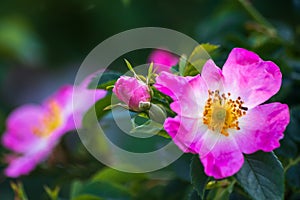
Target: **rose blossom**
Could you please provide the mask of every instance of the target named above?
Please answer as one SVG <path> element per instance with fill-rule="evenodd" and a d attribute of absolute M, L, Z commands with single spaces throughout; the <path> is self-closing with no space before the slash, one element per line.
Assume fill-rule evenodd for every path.
<path fill-rule="evenodd" d="M 289 110 L 287 105 L 276 102 L 260 105 L 266 101 L 280 90 L 282 76 L 280 70 L 277 65 L 270 61 L 263 61 L 257 54 L 241 48 L 234 48 L 229 55 L 222 69 L 219 69 L 212 60 L 208 60 L 204 66 L 201 74 L 194 77 L 181 77 L 169 73 L 163 72 L 157 77 L 155 87 L 163 93 L 170 96 L 174 101 L 170 106 L 172 110 L 176 112 L 177 116 L 173 118 L 167 118 L 164 124 L 165 129 L 173 139 L 180 149 L 187 152 L 198 154 L 207 175 L 212 176 L 217 179 L 225 178 L 234 174 L 239 171 L 243 164 L 244 160 L 243 154 L 251 154 L 259 150 L 269 152 L 280 146 L 279 140 L 283 138 L 283 133 L 289 121 Z"/>
<path fill-rule="evenodd" d="M 13 153 L 7 156 L 6 160 L 9 164 L 5 170 L 5 174 L 10 177 L 16 177 L 27 174 L 33 170 L 38 164 L 46 159 L 51 153 L 53 149 L 59 141 L 62 136 L 67 132 L 75 129 L 74 117 L 82 118 L 85 112 L 99 99 L 106 95 L 106 91 L 102 90 L 91 90 L 87 89 L 87 84 L 90 80 L 91 76 L 83 81 L 81 85 L 78 86 L 66 85 L 62 87 L 54 94 L 44 101 L 42 105 L 31 104 L 27 104 L 15 109 L 9 116 L 6 123 L 6 130 L 2 138 L 2 142 L 5 147 L 13 151 Z M 72 99 L 73 94 L 75 102 L 73 108 Z M 81 124 L 77 124 L 77 128 L 81 126 Z"/>

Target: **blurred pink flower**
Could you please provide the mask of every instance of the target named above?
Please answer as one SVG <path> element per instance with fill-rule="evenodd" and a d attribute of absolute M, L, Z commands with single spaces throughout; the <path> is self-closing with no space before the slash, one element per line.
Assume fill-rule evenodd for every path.
<path fill-rule="evenodd" d="M 13 151 L 13 154 L 7 156 L 8 167 L 5 170 L 5 174 L 10 177 L 18 177 L 29 173 L 41 162 L 45 160 L 51 153 L 53 149 L 65 133 L 81 126 L 79 123 L 75 128 L 74 118 L 82 118 L 85 112 L 99 99 L 106 95 L 106 91 L 102 90 L 91 90 L 87 89 L 87 82 L 89 82 L 91 77 L 85 80 L 78 86 L 66 85 L 62 87 L 54 94 L 44 101 L 42 105 L 29 104 L 21 106 L 13 111 L 8 118 L 6 125 L 7 129 L 2 138 L 2 142 L 5 147 Z M 74 107 L 72 103 L 72 96 L 74 96 Z"/>
<path fill-rule="evenodd" d="M 117 81 L 114 86 L 113 91 L 117 97 L 127 105 L 134 111 L 142 111 L 141 106 L 140 108 L 140 103 L 145 103 L 150 102 L 151 98 L 149 89 L 147 85 L 143 82 L 133 77 L 123 76 L 121 76 Z"/>
<path fill-rule="evenodd" d="M 250 154 L 260 150 L 269 152 L 280 146 L 279 140 L 283 138 L 283 133 L 289 121 L 289 110 L 287 105 L 276 102 L 262 105 L 259 105 L 266 101 L 280 90 L 282 76 L 280 70 L 277 65 L 270 61 L 263 61 L 257 54 L 241 48 L 234 48 L 231 52 L 221 71 L 212 60 L 208 60 L 204 66 L 201 74 L 194 77 L 180 77 L 164 72 L 156 79 L 155 87 L 160 91 L 170 96 L 174 101 L 169 107 L 178 114 L 175 118 L 167 118 L 164 124 L 165 130 L 169 133 L 173 140 L 183 151 L 198 154 L 203 165 L 207 175 L 212 176 L 217 179 L 225 178 L 234 174 L 239 171 L 243 164 L 244 160 L 243 153 Z"/>
<path fill-rule="evenodd" d="M 159 50 L 154 50 L 150 55 L 148 59 L 148 62 L 153 62 L 154 64 L 154 69 L 156 69 L 156 72 L 159 73 L 164 71 L 169 72 L 171 72 L 171 67 L 176 65 L 178 62 L 178 57 L 167 51 L 158 49 Z"/>

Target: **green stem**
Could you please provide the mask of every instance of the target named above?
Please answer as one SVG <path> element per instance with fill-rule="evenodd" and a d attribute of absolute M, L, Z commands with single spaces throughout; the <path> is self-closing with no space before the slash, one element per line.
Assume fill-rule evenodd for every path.
<path fill-rule="evenodd" d="M 300 156 L 298 157 L 294 160 L 291 159 L 289 162 L 289 164 L 284 168 L 284 172 L 285 172 L 291 167 L 294 165 L 296 165 L 299 161 L 300 163 Z"/>
<path fill-rule="evenodd" d="M 15 199 L 26 200 L 28 200 L 28 198 L 24 190 L 23 184 L 20 182 L 15 183 L 11 182 L 11 187 L 13 190 L 15 194 Z"/>
<path fill-rule="evenodd" d="M 274 37 L 277 36 L 277 32 L 276 30 L 271 23 L 268 22 L 253 6 L 248 0 L 238 0 L 244 8 L 254 20 L 265 27 L 270 35 Z"/>

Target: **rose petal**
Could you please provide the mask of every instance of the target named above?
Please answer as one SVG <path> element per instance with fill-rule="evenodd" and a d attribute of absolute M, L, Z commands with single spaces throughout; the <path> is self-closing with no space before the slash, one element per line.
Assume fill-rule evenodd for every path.
<path fill-rule="evenodd" d="M 187 118 L 179 116 L 174 117 L 176 118 L 167 118 L 164 124 L 164 128 L 169 134 L 172 138 L 174 142 L 181 150 L 185 152 L 198 153 L 201 146 L 202 139 L 201 139 L 205 134 L 207 130 L 207 127 L 203 125 L 199 119 L 195 119 Z"/>
<path fill-rule="evenodd" d="M 252 52 L 241 48 L 235 48 L 230 53 L 226 62 L 223 67 L 222 71 L 225 78 L 224 83 L 224 89 L 233 94 L 233 98 L 240 96 L 245 103 L 244 105 L 249 108 L 252 108 L 266 101 L 272 96 L 277 93 L 280 88 L 282 76 L 279 67 L 271 61 L 263 61 L 259 56 Z"/>
<path fill-rule="evenodd" d="M 183 86 L 183 91 L 184 89 L 183 95 L 178 100 L 170 104 L 171 109 L 179 115 L 181 116 L 195 118 L 199 118 L 202 116 L 204 108 L 206 101 L 208 98 L 208 90 L 206 84 L 202 78 L 198 75 L 189 80 L 188 83 Z"/>
<path fill-rule="evenodd" d="M 32 171 L 39 163 L 46 159 L 49 154 L 50 154 L 53 147 L 54 143 L 46 141 L 47 140 L 41 140 L 33 146 L 31 146 L 31 149 L 23 155 L 18 157 L 16 157 L 10 160 L 9 163 L 8 167 L 4 171 L 6 175 L 7 176 L 15 178 L 21 176 L 21 175 L 25 175 Z"/>
<path fill-rule="evenodd" d="M 231 176 L 239 171 L 243 164 L 244 160 L 243 156 L 239 148 L 233 139 L 229 137 L 221 136 L 218 140 L 216 144 L 214 144 L 213 148 L 209 151 L 199 155 L 202 163 L 204 167 L 205 172 L 208 176 L 212 176 L 216 179 L 220 179 L 225 178 Z M 205 141 L 205 145 L 210 142 Z"/>
<path fill-rule="evenodd" d="M 12 112 L 9 116 L 7 120 L 7 129 L 2 138 L 2 142 L 5 147 L 14 151 L 20 153 L 28 151 L 31 147 L 39 138 L 33 134 L 32 130 L 40 124 L 40 121 L 46 112 L 44 108 L 38 105 L 33 105 L 27 104 L 29 105 L 24 105 L 18 108 Z"/>
<path fill-rule="evenodd" d="M 177 100 L 181 98 L 184 95 L 185 89 L 184 87 L 192 77 L 183 77 L 175 75 L 170 73 L 164 72 L 163 72 L 156 78 L 156 82 L 154 85 L 155 88 L 166 95 L 170 96 L 173 100 Z"/>
<path fill-rule="evenodd" d="M 216 65 L 212 59 L 211 59 L 207 61 L 203 67 L 201 74 L 202 77 L 206 83 L 208 88 L 212 91 L 217 90 L 223 91 L 223 80 L 224 78 L 221 69 L 218 67 Z"/>
<path fill-rule="evenodd" d="M 250 154 L 256 151 L 261 150 L 269 152 L 280 146 L 279 140 L 283 138 L 283 133 L 290 120 L 288 107 L 286 104 L 276 103 L 271 103 L 258 106 L 253 109 L 248 111 L 246 115 L 239 120 L 241 130 L 233 132 L 234 137 L 242 152 L 245 153 Z"/>
<path fill-rule="evenodd" d="M 37 162 L 31 159 L 33 157 L 25 156 L 27 157 L 22 156 L 24 157 L 19 157 L 12 161 L 8 167 L 4 170 L 5 175 L 9 177 L 16 178 L 22 175 L 26 175 L 36 167 L 37 163 Z"/>
<path fill-rule="evenodd" d="M 185 133 L 188 133 L 188 131 L 184 129 L 183 125 L 181 128 L 181 123 L 179 117 L 174 117 L 176 118 L 168 118 L 165 120 L 164 127 L 165 129 L 171 137 L 172 137 L 174 142 L 183 152 L 188 153 L 197 153 L 188 147 L 190 146 L 185 145 L 185 141 L 184 138 L 186 138 Z M 176 139 L 173 138 L 178 138 Z"/>
<path fill-rule="evenodd" d="M 61 108 L 65 108 L 68 107 L 72 108 L 72 105 L 69 105 L 71 101 L 72 103 L 72 98 L 73 86 L 71 85 L 65 85 L 61 87 L 53 94 L 44 101 L 43 105 L 48 106 L 48 105 L 50 102 L 55 100 L 56 104 L 57 102 Z"/>

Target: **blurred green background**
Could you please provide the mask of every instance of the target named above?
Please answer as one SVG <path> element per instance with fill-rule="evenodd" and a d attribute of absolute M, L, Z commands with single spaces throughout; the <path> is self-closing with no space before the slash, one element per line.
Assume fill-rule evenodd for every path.
<path fill-rule="evenodd" d="M 151 0 L 113 0 L 109 1 L 83 0 L 46 1 L 40 0 L 19 1 L 15 0 L 2 0 L 0 4 L 0 129 L 2 134 L 5 128 L 5 118 L 13 109 L 25 103 L 33 102 L 38 103 L 57 89 L 61 85 L 67 83 L 73 83 L 77 70 L 85 57 L 94 47 L 110 36 L 129 29 L 141 27 L 161 27 L 173 29 L 189 36 L 201 43 L 209 43 L 221 45 L 216 57 L 216 63 L 222 66 L 230 50 L 234 47 L 243 47 L 256 52 L 265 60 L 272 60 L 280 66 L 284 77 L 281 91 L 272 100 L 288 103 L 294 114 L 293 125 L 289 126 L 286 136 L 282 143 L 282 147 L 276 152 L 283 158 L 295 158 L 299 153 L 298 121 L 299 121 L 298 107 L 300 100 L 300 0 L 255 0 L 251 1 L 233 0 L 191 0 L 185 1 L 175 0 L 171 1 Z M 95 162 L 87 153 L 81 150 L 88 160 L 81 161 L 88 164 L 73 166 L 70 170 L 74 170 L 61 179 L 61 174 L 66 172 L 64 168 L 55 167 L 55 170 L 39 169 L 29 176 L 21 179 L 31 199 L 39 199 L 44 197 L 43 185 L 47 184 L 53 187 L 60 182 L 62 187 L 61 196 L 68 200 L 70 188 L 70 180 L 89 177 L 100 164 Z M 13 193 L 9 186 L 10 181 L 1 174 L 0 179 L 0 199 L 12 199 Z M 300 179 L 293 180 L 291 188 L 287 190 L 287 196 L 292 197 L 293 193 L 300 190 Z M 138 54 L 133 62 L 146 62 L 147 54 Z M 169 189 L 181 187 L 182 181 L 187 181 L 186 174 L 184 180 L 171 184 Z M 89 168 L 89 164 L 94 166 L 85 175 L 81 174 L 80 167 Z M 169 198 L 166 194 L 166 199 L 180 199 L 181 195 Z M 2 157 L 6 151 L 2 147 L 1 152 Z M 158 198 L 153 195 L 153 199 L 158 199 L 164 195 L 161 194 Z M 6 164 L 1 163 L 1 170 Z M 157 190 L 162 193 L 167 191 Z"/>

